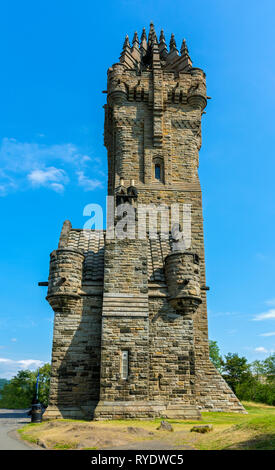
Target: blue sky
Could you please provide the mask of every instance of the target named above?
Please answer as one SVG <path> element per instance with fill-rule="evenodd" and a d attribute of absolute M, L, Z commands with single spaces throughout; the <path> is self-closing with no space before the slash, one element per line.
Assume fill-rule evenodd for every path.
<path fill-rule="evenodd" d="M 222 353 L 237 352 L 250 360 L 262 359 L 275 350 L 275 297 L 274 274 L 275 249 L 274 234 L 275 224 L 274 183 L 275 159 L 274 107 L 275 103 L 274 25 L 275 5 L 272 0 L 248 1 L 199 0 L 195 2 L 151 0 L 133 1 L 109 0 L 98 3 L 88 0 L 9 1 L 0 2 L 0 39 L 1 61 L 0 88 L 0 151 L 1 257 L 0 282 L 1 290 L 0 323 L 0 377 L 12 377 L 20 368 L 33 367 L 50 360 L 53 323 L 53 312 L 45 300 L 46 288 L 36 286 L 38 282 L 48 280 L 49 252 L 56 248 L 63 220 L 70 219 L 74 227 L 82 227 L 88 217 L 83 217 L 83 207 L 89 203 L 104 204 L 107 174 L 106 153 L 103 143 L 103 124 L 107 68 L 118 60 L 126 32 L 131 39 L 136 29 L 138 33 L 153 20 L 158 34 L 163 27 L 168 42 L 173 31 L 178 47 L 185 36 L 194 66 L 202 67 L 207 75 L 209 101 L 203 121 L 203 144 L 200 154 L 200 175 L 203 192 L 203 201 L 207 283 L 211 288 L 208 297 L 210 338 L 218 341 Z"/>

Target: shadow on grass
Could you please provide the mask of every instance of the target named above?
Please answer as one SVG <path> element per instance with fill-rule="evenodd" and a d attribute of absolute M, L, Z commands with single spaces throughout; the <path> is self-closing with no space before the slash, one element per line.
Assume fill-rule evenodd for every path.
<path fill-rule="evenodd" d="M 275 434 L 273 433 L 270 434 L 266 433 L 268 434 L 261 434 L 255 437 L 239 443 L 236 443 L 233 445 L 225 448 L 225 450 L 275 450 Z"/>

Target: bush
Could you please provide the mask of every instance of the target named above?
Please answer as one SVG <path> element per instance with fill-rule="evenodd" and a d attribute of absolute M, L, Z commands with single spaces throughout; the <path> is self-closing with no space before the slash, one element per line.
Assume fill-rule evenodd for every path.
<path fill-rule="evenodd" d="M 247 381 L 240 383 L 236 386 L 236 395 L 240 400 L 251 401 L 268 404 L 269 405 L 275 406 L 275 383 L 262 383 L 254 378 Z"/>

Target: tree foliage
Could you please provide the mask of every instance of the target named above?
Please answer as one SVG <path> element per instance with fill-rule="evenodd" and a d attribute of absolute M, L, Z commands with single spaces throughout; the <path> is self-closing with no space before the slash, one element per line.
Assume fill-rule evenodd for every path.
<path fill-rule="evenodd" d="M 275 355 L 274 353 L 262 361 L 256 360 L 250 364 L 247 361 L 246 357 L 241 357 L 236 353 L 229 353 L 222 358 L 218 345 L 216 341 L 209 341 L 209 349 L 210 359 L 239 399 L 242 400 L 264 403 L 275 406 Z"/>
<path fill-rule="evenodd" d="M 23 370 L 18 372 L 16 376 L 11 379 L 8 383 L 6 383 L 1 391 L 0 404 L 0 408 L 17 409 L 22 409 L 30 407 L 34 396 L 38 371 L 33 372 L 29 370 Z M 47 406 L 48 402 L 50 375 L 50 364 L 46 364 L 39 369 L 39 380 L 38 397 L 39 401 Z"/>
<path fill-rule="evenodd" d="M 216 341 L 210 340 L 209 343 L 209 351 L 210 359 L 218 371 L 221 372 L 222 370 L 223 362 L 218 345 Z"/>
<path fill-rule="evenodd" d="M 250 366 L 247 361 L 246 357 L 239 357 L 237 353 L 229 353 L 225 356 L 225 360 L 223 364 L 222 373 L 223 377 L 236 394 L 236 389 L 237 385 L 241 383 L 250 379 L 252 375 L 251 373 Z"/>

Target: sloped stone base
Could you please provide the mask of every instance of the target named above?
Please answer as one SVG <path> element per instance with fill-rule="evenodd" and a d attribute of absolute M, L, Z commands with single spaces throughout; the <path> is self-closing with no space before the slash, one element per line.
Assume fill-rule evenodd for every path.
<path fill-rule="evenodd" d="M 61 406 L 49 405 L 43 415 L 43 421 L 58 419 L 74 419 L 91 420 L 93 419 L 94 411 L 96 406 L 96 402 L 91 406 L 78 406 L 80 407 L 74 406 Z"/>
<path fill-rule="evenodd" d="M 201 415 L 198 409 L 192 405 L 181 402 L 176 403 L 167 403 L 152 401 L 148 401 L 124 402 L 120 401 L 116 402 L 110 402 L 100 401 L 95 409 L 94 418 L 96 420 L 125 419 L 133 419 L 148 420 L 158 418 L 173 418 L 182 419 L 199 420 L 201 419 Z"/>
<path fill-rule="evenodd" d="M 200 411 L 227 412 L 234 412 L 246 414 L 247 413 L 245 409 L 228 385 L 210 361 L 206 370 L 197 377 L 196 401 Z"/>

